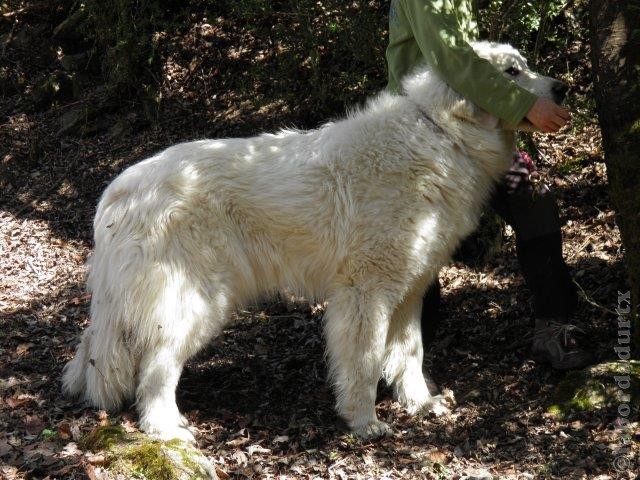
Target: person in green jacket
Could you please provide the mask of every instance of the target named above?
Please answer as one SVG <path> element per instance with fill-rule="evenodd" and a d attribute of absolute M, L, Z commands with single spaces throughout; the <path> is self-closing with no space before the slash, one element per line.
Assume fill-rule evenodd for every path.
<path fill-rule="evenodd" d="M 534 126 L 545 132 L 554 132 L 566 124 L 570 117 L 569 112 L 549 99 L 535 96 L 508 79 L 487 61 L 478 56 L 469 43 L 478 36 L 471 0 L 392 0 L 389 17 L 389 43 L 386 54 L 389 74 L 388 90 L 399 92 L 401 79 L 419 64 L 426 62 L 456 91 L 502 121 L 506 126 L 515 127 L 526 117 Z"/>
<path fill-rule="evenodd" d="M 477 55 L 470 44 L 478 35 L 473 0 L 392 0 L 389 15 L 389 43 L 386 54 L 389 78 L 388 90 L 400 94 L 402 78 L 420 64 L 425 62 L 433 69 L 456 91 L 498 119 L 507 127 L 515 128 L 526 119 L 542 132 L 556 132 L 570 120 L 569 112 L 549 99 L 537 96 L 523 89 L 488 62 Z M 554 197 L 546 187 L 541 189 L 533 186 L 526 173 L 534 170 L 528 156 L 515 153 L 516 163 L 504 184 L 498 185 L 491 205 L 515 231 L 518 260 L 525 280 L 534 297 L 535 328 L 532 337 L 532 355 L 536 360 L 550 363 L 553 368 L 562 370 L 584 367 L 593 361 L 593 355 L 580 346 L 579 328 L 569 322 L 569 317 L 577 305 L 577 293 L 562 255 L 562 240 L 557 205 Z M 423 303 L 422 325 L 424 342 L 428 343 L 439 320 L 440 289 L 437 282 L 426 293 Z M 538 195 L 531 194 L 535 187 Z M 524 169 L 525 175 L 517 177 Z"/>

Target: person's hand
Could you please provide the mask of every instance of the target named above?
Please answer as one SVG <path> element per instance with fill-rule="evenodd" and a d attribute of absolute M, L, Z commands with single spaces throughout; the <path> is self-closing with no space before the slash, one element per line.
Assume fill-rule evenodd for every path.
<path fill-rule="evenodd" d="M 550 99 L 545 97 L 540 97 L 526 115 L 526 118 L 538 129 L 546 133 L 552 133 L 557 131 L 569 122 L 570 118 L 569 111 L 561 107 Z"/>

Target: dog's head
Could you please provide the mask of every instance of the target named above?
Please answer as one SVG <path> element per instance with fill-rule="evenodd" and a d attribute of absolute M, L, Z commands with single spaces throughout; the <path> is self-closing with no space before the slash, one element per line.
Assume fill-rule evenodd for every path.
<path fill-rule="evenodd" d="M 420 105 L 424 106 L 427 111 L 447 112 L 454 117 L 477 124 L 482 127 L 496 128 L 499 121 L 468 100 L 459 95 L 438 78 L 434 73 L 423 67 L 404 80 L 403 85 L 406 94 Z M 535 95 L 549 98 L 558 104 L 562 103 L 566 95 L 568 88 L 566 84 L 555 79 L 538 74 L 529 68 L 525 59 L 517 50 L 509 45 L 490 42 L 475 42 L 473 46 L 477 54 L 491 63 L 505 76 Z"/>
<path fill-rule="evenodd" d="M 538 96 L 549 98 L 559 105 L 564 101 L 568 89 L 568 85 L 556 79 L 538 74 L 529 68 L 526 60 L 516 49 L 509 45 L 489 42 L 477 42 L 472 45 L 479 57 L 486 59 L 507 77 L 512 80 L 526 90 Z"/>
<path fill-rule="evenodd" d="M 472 45 L 478 56 L 488 61 L 498 69 L 503 75 L 516 83 L 524 89 L 540 97 L 547 97 L 559 105 L 563 102 L 569 87 L 565 83 L 550 77 L 543 76 L 531 70 L 528 65 L 526 60 L 516 49 L 509 45 L 490 42 L 477 42 Z M 452 110 L 453 114 L 480 125 L 491 128 L 496 128 L 500 124 L 497 119 L 467 100 L 463 98 Z M 523 130 L 536 130 L 526 119 L 516 128 Z"/>

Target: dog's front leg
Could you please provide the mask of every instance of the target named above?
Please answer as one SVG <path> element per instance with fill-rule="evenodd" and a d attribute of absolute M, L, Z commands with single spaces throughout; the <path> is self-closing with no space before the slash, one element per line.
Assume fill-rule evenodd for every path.
<path fill-rule="evenodd" d="M 384 370 L 383 374 L 388 384 L 392 385 L 395 399 L 406 408 L 407 412 L 411 414 L 422 413 L 432 413 L 436 415 L 441 415 L 449 412 L 446 399 L 441 395 L 433 395 L 429 388 L 427 381 L 431 384 L 432 390 L 438 390 L 433 381 L 422 370 L 423 350 L 421 331 L 422 289 L 417 288 L 401 302 L 393 313 L 387 338 L 384 361 Z"/>
<path fill-rule="evenodd" d="M 336 391 L 338 412 L 347 422 L 356 435 L 364 439 L 374 438 L 390 433 L 390 426 L 376 418 L 375 403 L 377 384 L 382 372 L 382 364 L 391 308 L 388 305 L 388 297 L 379 293 L 375 293 L 363 286 L 348 286 L 340 289 L 328 299 L 328 305 L 325 315 L 324 322 L 329 364 L 329 372 Z"/>

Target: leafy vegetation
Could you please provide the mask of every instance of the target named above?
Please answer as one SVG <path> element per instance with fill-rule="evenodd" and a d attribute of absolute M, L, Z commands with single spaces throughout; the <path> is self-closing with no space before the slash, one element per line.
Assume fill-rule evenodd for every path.
<path fill-rule="evenodd" d="M 627 404 L 636 409 L 640 406 L 640 361 L 631 361 L 629 362 L 611 362 L 602 364 L 577 372 L 570 372 L 558 385 L 547 411 L 563 419 L 573 412 L 591 411 L 604 408 L 608 408 L 616 411 L 621 404 Z M 621 384 L 627 388 L 623 388 L 615 381 L 616 376 L 628 378 L 628 384 Z"/>
<path fill-rule="evenodd" d="M 89 0 L 84 3 L 69 3 L 68 18 L 92 51 L 92 59 L 98 59 L 106 82 L 119 95 L 132 92 L 145 101 L 160 103 L 163 98 L 162 86 L 165 82 L 167 62 L 178 53 L 170 41 L 177 35 L 185 35 L 195 19 L 203 18 L 210 34 L 204 54 L 220 60 L 246 63 L 246 74 L 233 80 L 235 87 L 250 87 L 260 79 L 269 79 L 267 90 L 257 94 L 271 97 L 285 97 L 288 102 L 299 100 L 312 85 L 315 93 L 309 100 L 322 115 L 331 116 L 357 101 L 364 95 L 382 87 L 386 84 L 385 56 L 388 1 L 377 0 L 344 2 L 336 0 L 269 1 L 265 0 L 193 0 L 186 2 L 167 0 Z M 562 31 L 555 33 L 554 22 L 568 4 L 568 0 L 478 0 L 482 35 L 494 40 L 510 41 L 537 58 L 547 45 L 556 46 L 567 38 Z M 226 38 L 215 34 L 217 29 L 232 24 L 241 30 L 242 44 L 227 43 Z M 252 49 L 256 39 L 267 39 L 267 48 Z M 190 59 L 192 70 L 207 59 Z"/>
<path fill-rule="evenodd" d="M 515 43 L 524 51 L 531 54 L 537 59 L 539 53 L 545 43 L 556 44 L 563 40 L 563 36 L 551 28 L 559 14 L 569 5 L 570 0 L 477 0 L 480 22 L 482 31 L 490 40 Z"/>

